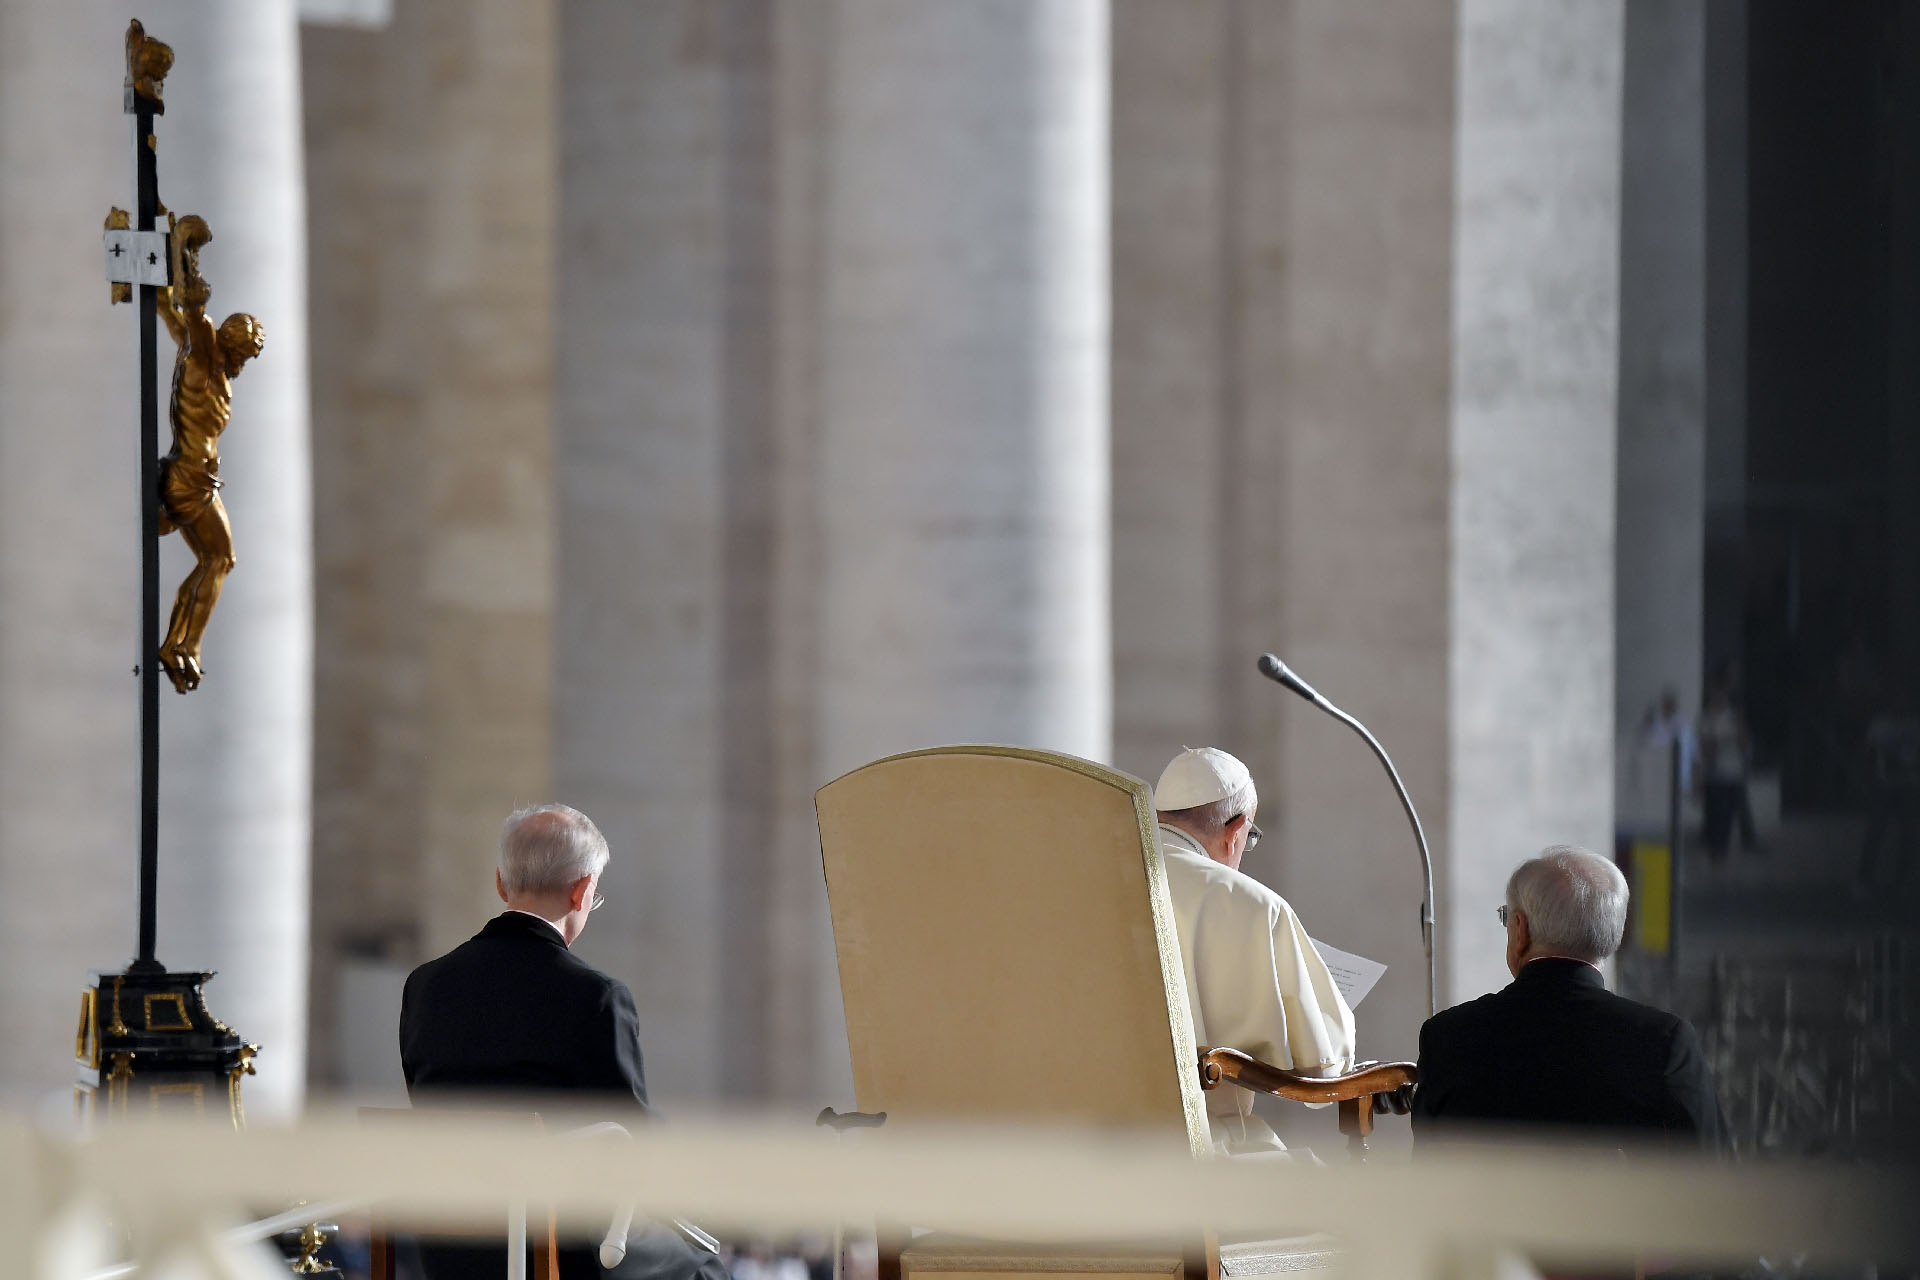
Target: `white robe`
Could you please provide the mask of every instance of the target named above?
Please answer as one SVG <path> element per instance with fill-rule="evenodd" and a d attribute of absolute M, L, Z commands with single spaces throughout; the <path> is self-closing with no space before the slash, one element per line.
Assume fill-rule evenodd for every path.
<path fill-rule="evenodd" d="M 1159 828 L 1196 1041 L 1202 1047 L 1233 1047 L 1272 1065 L 1312 1075 L 1334 1076 L 1352 1069 L 1355 1035 L 1353 1016 L 1291 906 L 1275 892 L 1245 874 L 1210 859 L 1198 843 L 1179 829 L 1163 824 Z M 1254 1094 L 1227 1082 L 1205 1095 L 1214 1148 L 1232 1154 L 1285 1149 L 1269 1125 L 1252 1113 Z"/>

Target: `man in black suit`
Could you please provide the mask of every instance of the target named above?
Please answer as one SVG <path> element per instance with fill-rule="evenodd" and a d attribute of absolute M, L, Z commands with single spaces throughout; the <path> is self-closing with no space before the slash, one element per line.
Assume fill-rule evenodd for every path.
<path fill-rule="evenodd" d="M 649 1114 L 634 1000 L 626 985 L 592 967 L 569 950 L 601 900 L 597 886 L 610 858 L 607 841 L 587 816 L 562 804 L 516 810 L 503 829 L 495 888 L 507 908 L 468 942 L 414 970 L 405 985 L 399 1034 L 404 1076 L 416 1105 L 532 1095 L 531 1111 L 545 1094 L 569 1111 L 588 1109 L 631 1127 Z M 663 1229 L 637 1226 L 618 1276 L 664 1280 L 726 1280 L 725 1266 L 711 1252 Z M 505 1275 L 505 1250 L 497 1246 L 423 1245 L 422 1258 L 432 1280 Z M 561 1250 L 561 1280 L 594 1280 L 601 1275 L 595 1240 Z"/>
<path fill-rule="evenodd" d="M 1502 990 L 1437 1014 L 1423 1026 L 1412 1124 L 1418 1142 L 1521 1128 L 1608 1142 L 1650 1139 L 1671 1147 L 1724 1148 L 1727 1134 L 1710 1072 L 1695 1031 L 1682 1018 L 1607 992 L 1599 965 L 1619 948 L 1624 930 L 1629 887 L 1615 864 L 1587 850 L 1563 845 L 1549 848 L 1513 872 L 1499 916 L 1507 931 L 1507 965 L 1515 980 Z"/>

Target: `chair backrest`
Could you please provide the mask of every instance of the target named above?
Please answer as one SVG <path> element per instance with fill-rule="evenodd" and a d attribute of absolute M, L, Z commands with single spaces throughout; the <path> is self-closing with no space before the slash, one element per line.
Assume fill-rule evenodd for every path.
<path fill-rule="evenodd" d="M 1164 1133 L 1197 1155 L 1207 1150 L 1207 1132 L 1180 956 L 1149 790 L 1138 778 L 1068 755 L 1001 746 L 952 746 L 889 757 L 822 786 L 815 796 L 858 1106 L 900 1122 L 973 1120 L 1061 1122 Z"/>

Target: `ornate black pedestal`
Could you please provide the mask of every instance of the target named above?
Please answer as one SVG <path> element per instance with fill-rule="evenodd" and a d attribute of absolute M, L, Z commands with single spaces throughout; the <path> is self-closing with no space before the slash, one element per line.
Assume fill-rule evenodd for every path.
<path fill-rule="evenodd" d="M 82 1120 L 130 1115 L 181 1114 L 228 1119 L 237 1129 L 244 1126 L 241 1079 L 255 1071 L 251 1061 L 259 1050 L 209 1013 L 202 988 L 212 972 L 168 972 L 158 964 L 137 962 L 122 973 L 91 973 L 83 991 L 75 1047 L 77 1063 L 76 1110 Z"/>

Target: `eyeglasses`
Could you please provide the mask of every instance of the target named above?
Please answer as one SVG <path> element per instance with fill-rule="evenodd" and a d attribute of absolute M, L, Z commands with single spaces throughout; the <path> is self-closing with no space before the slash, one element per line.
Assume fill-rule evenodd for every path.
<path fill-rule="evenodd" d="M 588 908 L 589 913 L 602 907 L 607 899 L 601 894 L 596 891 Z"/>
<path fill-rule="evenodd" d="M 1507 925 L 1509 916 L 1509 908 L 1505 903 L 1496 908 L 1496 914 L 1500 924 L 1504 927 Z"/>
<path fill-rule="evenodd" d="M 1244 847 L 1247 851 L 1253 849 L 1260 841 L 1263 833 L 1257 825 L 1249 822 L 1246 841 Z"/>

